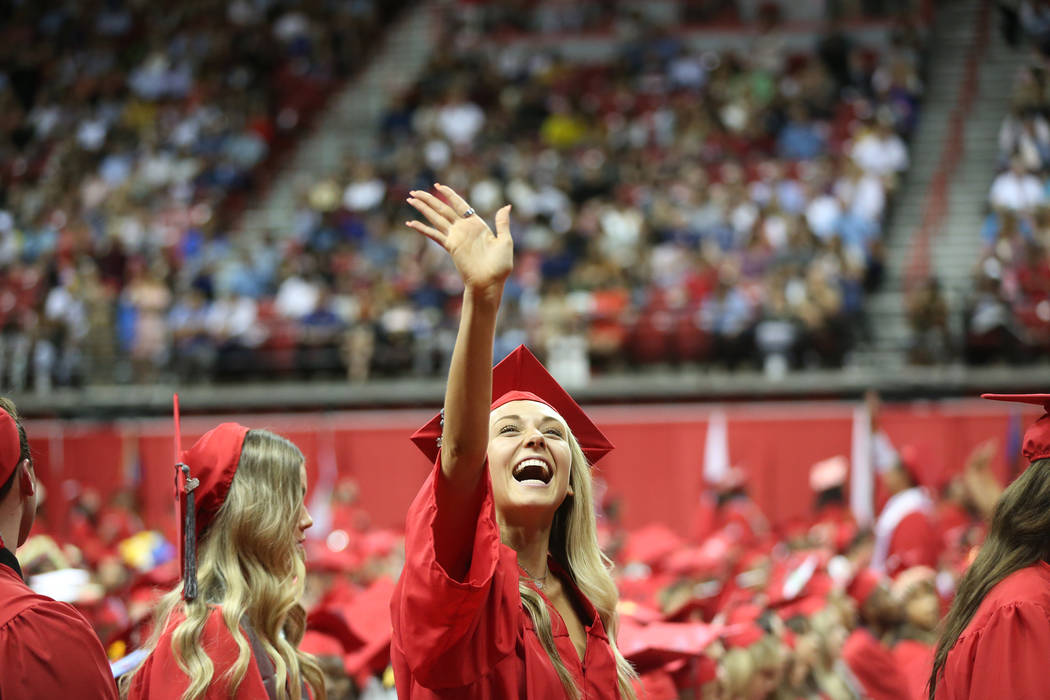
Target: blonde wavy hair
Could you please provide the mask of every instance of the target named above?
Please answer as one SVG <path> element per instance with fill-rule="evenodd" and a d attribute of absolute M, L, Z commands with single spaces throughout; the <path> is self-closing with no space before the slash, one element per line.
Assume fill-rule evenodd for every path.
<path fill-rule="evenodd" d="M 571 450 L 570 485 L 574 495 L 567 496 L 556 512 L 553 520 L 550 541 L 550 553 L 562 568 L 570 575 L 582 594 L 594 605 L 605 629 L 616 664 L 620 697 L 634 700 L 635 695 L 631 682 L 638 675 L 622 655 L 616 643 L 618 616 L 616 610 L 618 591 L 611 575 L 612 562 L 601 550 L 598 542 L 592 483 L 588 461 L 571 431 L 568 436 Z M 580 700 L 581 694 L 555 646 L 549 612 L 541 595 L 528 585 L 528 580 L 522 576 L 519 580 L 519 591 L 526 610 L 530 616 L 542 645 L 549 656 L 569 699 Z"/>
<path fill-rule="evenodd" d="M 239 649 L 236 661 L 224 672 L 234 693 L 244 679 L 251 661 L 251 645 L 240 627 L 242 620 L 251 625 L 259 642 L 273 663 L 278 698 L 302 700 L 302 682 L 308 683 L 316 700 L 326 699 L 323 676 L 315 658 L 296 649 L 305 632 L 306 613 L 300 603 L 304 588 L 305 565 L 297 545 L 296 527 L 303 501 L 299 471 L 305 459 L 293 442 L 265 430 L 249 430 L 245 436 L 242 452 L 227 498 L 198 544 L 198 597 L 190 603 L 182 600 L 182 583 L 162 598 L 155 615 L 154 631 L 147 647 L 152 651 L 173 618 L 182 618 L 173 631 L 171 644 L 177 663 L 190 680 L 181 700 L 194 700 L 204 695 L 216 672 L 213 662 L 200 646 L 201 633 L 215 605 L 221 606 L 223 619 Z M 132 678 L 141 666 L 121 680 L 121 695 L 126 698 Z"/>

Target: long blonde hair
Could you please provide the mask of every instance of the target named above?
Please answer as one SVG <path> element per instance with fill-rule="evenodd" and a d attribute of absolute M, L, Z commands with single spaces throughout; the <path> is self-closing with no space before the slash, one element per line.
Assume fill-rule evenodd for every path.
<path fill-rule="evenodd" d="M 300 603 L 305 581 L 305 565 L 297 547 L 296 525 L 302 504 L 300 469 L 305 457 L 293 443 L 266 430 L 249 430 L 245 437 L 240 460 L 226 499 L 198 544 L 198 596 L 193 602 L 182 601 L 182 583 L 160 600 L 155 618 L 154 632 L 147 646 L 152 650 L 173 620 L 182 617 L 173 630 L 170 640 L 177 664 L 190 680 L 181 700 L 194 700 L 205 694 L 217 670 L 201 644 L 201 633 L 215 605 L 221 606 L 222 618 L 239 649 L 236 661 L 224 673 L 233 692 L 241 685 L 251 661 L 251 647 L 240 627 L 242 620 L 251 626 L 274 667 L 277 696 L 283 699 L 302 700 L 301 685 L 304 681 L 311 687 L 315 700 L 326 698 L 322 673 L 314 658 L 296 649 L 305 631 L 306 614 Z M 133 676 L 141 667 L 122 679 L 121 694 L 126 698 Z"/>
<path fill-rule="evenodd" d="M 583 452 L 574 436 L 569 432 L 569 441 L 571 450 L 570 483 L 574 495 L 567 496 L 556 512 L 553 520 L 549 547 L 551 555 L 572 578 L 575 584 L 596 609 L 605 629 L 616 664 L 620 697 L 634 700 L 635 696 L 631 682 L 637 675 L 632 667 L 621 654 L 616 643 L 618 616 L 616 610 L 618 592 L 610 572 L 613 563 L 602 552 L 598 543 L 590 467 Z M 533 622 L 536 632 L 556 671 L 569 699 L 579 700 L 581 694 L 554 644 L 550 615 L 544 600 L 528 583 L 528 579 L 520 578 L 519 589 L 522 601 Z"/>

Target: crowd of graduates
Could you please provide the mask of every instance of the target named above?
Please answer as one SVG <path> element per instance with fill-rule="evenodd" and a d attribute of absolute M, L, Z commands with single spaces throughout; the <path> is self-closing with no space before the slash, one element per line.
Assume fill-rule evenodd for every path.
<path fill-rule="evenodd" d="M 658 523 L 627 531 L 618 522 L 624 499 L 599 486 L 599 541 L 613 560 L 620 594 L 619 648 L 639 673 L 639 686 L 649 698 L 922 698 L 929 676 L 938 623 L 950 602 L 955 585 L 984 536 L 986 520 L 1000 489 L 989 469 L 994 446 L 983 445 L 949 482 L 926 475 L 919 453 L 909 445 L 894 451 L 883 436 L 877 439 L 880 493 L 889 497 L 873 527 L 858 526 L 847 503 L 849 460 L 837 455 L 814 465 L 809 475 L 814 504 L 810 517 L 772 525 L 749 497 L 745 472 L 733 467 L 703 492 L 686 533 Z M 394 698 L 390 653 L 389 600 L 404 562 L 403 533 L 372 526 L 351 479 L 334 488 L 328 505 L 314 500 L 312 510 L 320 515 L 307 547 L 307 581 L 303 603 L 310 615 L 302 649 L 318 656 L 331 698 Z M 77 497 L 68 538 L 48 534 L 44 522 L 17 553 L 33 588 L 74 604 L 92 624 L 114 662 L 146 642 L 156 600 L 180 578 L 173 545 L 158 533 L 144 530 L 128 492 L 117 493 L 106 505 L 89 491 Z M 919 507 L 895 507 L 911 495 L 919 497 Z"/>

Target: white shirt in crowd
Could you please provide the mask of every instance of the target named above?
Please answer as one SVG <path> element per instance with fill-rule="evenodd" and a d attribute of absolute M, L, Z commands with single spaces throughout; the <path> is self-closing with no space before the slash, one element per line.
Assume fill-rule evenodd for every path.
<path fill-rule="evenodd" d="M 990 202 L 994 207 L 1014 211 L 1030 211 L 1045 203 L 1045 196 L 1044 189 L 1040 180 L 1030 173 L 1019 173 L 1009 170 L 997 176 L 992 185 L 990 195 Z"/>
<path fill-rule="evenodd" d="M 854 162 L 865 172 L 878 176 L 891 175 L 906 170 L 909 163 L 907 150 L 903 142 L 898 135 L 892 132 L 881 134 L 874 132 L 868 132 L 859 138 L 851 149 L 850 155 Z"/>

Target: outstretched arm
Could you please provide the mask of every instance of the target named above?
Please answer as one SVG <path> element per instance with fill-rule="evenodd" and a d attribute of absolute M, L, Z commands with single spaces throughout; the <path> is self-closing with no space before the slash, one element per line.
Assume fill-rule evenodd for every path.
<path fill-rule="evenodd" d="M 444 197 L 446 202 L 427 192 L 413 191 L 408 201 L 429 223 L 410 221 L 407 225 L 442 245 L 449 253 L 464 283 L 462 313 L 446 387 L 441 455 L 441 477 L 438 484 L 438 503 L 442 524 L 437 551 L 450 554 L 452 561 L 443 562 L 453 576 L 466 569 L 476 523 L 479 483 L 484 468 L 488 442 L 492 359 L 496 321 L 505 281 L 513 266 L 513 246 L 509 229 L 509 205 L 497 211 L 495 234 L 477 214 L 466 215 L 474 210 L 451 188 L 438 184 L 436 188 Z"/>

